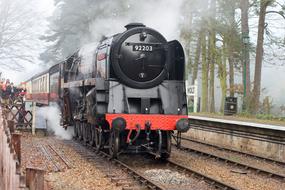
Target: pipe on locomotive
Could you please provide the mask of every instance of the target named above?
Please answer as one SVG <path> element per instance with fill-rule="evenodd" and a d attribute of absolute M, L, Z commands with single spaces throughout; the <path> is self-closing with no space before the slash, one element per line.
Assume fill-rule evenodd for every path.
<path fill-rule="evenodd" d="M 139 136 L 141 131 L 141 127 L 138 123 L 136 126 L 136 130 L 137 129 L 135 137 L 132 139 L 130 139 L 131 134 L 133 130 L 130 130 L 127 137 L 127 144 L 128 142 L 131 146 L 133 142 L 136 141 L 136 140 Z"/>
<path fill-rule="evenodd" d="M 161 130 L 156 131 L 158 132 L 159 140 L 158 146 L 158 150 L 156 156 L 156 158 L 160 158 L 161 155 L 160 155 L 162 147 L 162 135 Z"/>

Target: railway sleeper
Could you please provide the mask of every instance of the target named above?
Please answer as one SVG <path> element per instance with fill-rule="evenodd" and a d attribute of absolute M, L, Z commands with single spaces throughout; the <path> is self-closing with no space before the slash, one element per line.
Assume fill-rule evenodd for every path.
<path fill-rule="evenodd" d="M 118 181 L 117 183 L 116 181 L 116 186 L 131 186 L 132 183 L 127 181 Z"/>
<path fill-rule="evenodd" d="M 239 162 L 226 158 L 217 156 L 213 154 L 209 153 L 203 152 L 204 154 L 202 155 L 210 155 L 217 161 L 223 161 L 227 164 L 230 164 L 236 167 L 243 167 L 245 169 L 254 171 L 257 174 L 267 174 L 267 176 L 282 180 L 285 179 L 285 176 L 281 174 L 275 173 L 272 171 L 267 171 L 269 170 L 259 168 L 252 166 Z M 194 150 L 198 153 L 202 151 L 198 150 L 197 150 L 190 148 L 185 147 L 181 147 L 181 150 L 179 147 L 178 149 L 183 151 L 186 152 L 193 152 L 193 150 Z"/>
<path fill-rule="evenodd" d="M 143 188 L 140 187 L 136 187 L 132 186 L 128 187 L 130 186 L 125 186 L 121 189 L 124 190 L 140 190 Z"/>
<path fill-rule="evenodd" d="M 112 160 L 112 162 L 115 166 L 120 168 L 126 172 L 130 177 L 119 178 L 115 177 L 119 175 L 115 174 L 117 170 L 115 170 L 108 168 L 108 171 L 106 170 L 102 172 L 107 173 L 106 176 L 111 178 L 111 181 L 117 181 L 116 185 L 121 186 L 123 186 L 122 190 L 123 189 L 134 189 L 132 190 L 141 189 L 145 189 L 147 188 L 139 187 L 135 187 L 131 185 L 135 183 L 131 181 L 125 181 L 128 180 L 135 179 L 135 181 L 139 182 L 143 185 L 142 186 L 149 188 L 147 189 L 162 189 L 157 187 L 156 186 L 146 179 L 144 177 L 137 174 L 130 168 L 124 164 L 117 160 L 113 160 L 109 155 L 101 151 L 102 152 L 96 153 L 94 151 L 94 154 L 99 155 L 103 158 L 108 158 L 108 160 Z M 80 152 L 86 153 L 86 151 L 82 151 Z M 101 167 L 104 169 L 106 169 L 106 167 Z M 80 148 L 79 145 L 78 148 Z"/>

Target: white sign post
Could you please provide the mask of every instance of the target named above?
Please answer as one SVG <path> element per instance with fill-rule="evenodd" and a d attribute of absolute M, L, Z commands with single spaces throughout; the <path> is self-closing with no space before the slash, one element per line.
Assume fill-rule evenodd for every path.
<path fill-rule="evenodd" d="M 196 114 L 198 107 L 198 84 L 197 80 L 195 80 L 194 85 L 190 85 L 189 81 L 186 81 L 186 89 L 187 101 L 189 97 L 193 97 L 193 99 L 194 103 L 193 101 L 194 106 L 193 110 Z"/>
<path fill-rule="evenodd" d="M 32 113 L 33 117 L 32 118 L 32 135 L 35 135 L 36 123 L 36 102 L 33 102 L 33 106 Z"/>

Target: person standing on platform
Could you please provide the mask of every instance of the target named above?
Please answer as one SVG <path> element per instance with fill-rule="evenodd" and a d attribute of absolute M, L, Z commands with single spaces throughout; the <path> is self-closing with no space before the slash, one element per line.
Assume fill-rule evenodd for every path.
<path fill-rule="evenodd" d="M 5 104 L 5 100 L 6 86 L 5 79 L 2 79 L 1 94 L 1 104 Z"/>
<path fill-rule="evenodd" d="M 9 79 L 7 79 L 5 84 L 3 85 L 2 90 L 3 91 L 2 94 L 2 101 L 3 99 L 2 103 L 6 105 L 10 104 L 9 103 L 9 99 L 11 91 L 11 88 Z"/>
<path fill-rule="evenodd" d="M 0 103 L 2 103 L 2 91 L 3 81 L 1 79 L 0 84 Z"/>
<path fill-rule="evenodd" d="M 13 81 L 10 86 L 11 87 L 10 96 L 11 99 L 13 104 L 15 97 L 16 89 L 13 83 Z"/>

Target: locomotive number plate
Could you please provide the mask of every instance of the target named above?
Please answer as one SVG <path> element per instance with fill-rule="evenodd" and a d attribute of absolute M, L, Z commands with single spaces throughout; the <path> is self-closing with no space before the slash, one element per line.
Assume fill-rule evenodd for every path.
<path fill-rule="evenodd" d="M 153 50 L 153 46 L 152 45 L 140 44 L 134 44 L 133 47 L 133 51 L 137 51 L 152 52 Z"/>

